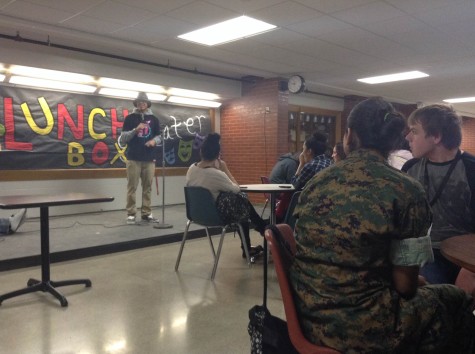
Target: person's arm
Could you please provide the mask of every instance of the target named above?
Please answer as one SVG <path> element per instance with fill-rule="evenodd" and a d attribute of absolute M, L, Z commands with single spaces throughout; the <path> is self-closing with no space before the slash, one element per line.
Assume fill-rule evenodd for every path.
<path fill-rule="evenodd" d="M 392 276 L 395 289 L 402 297 L 408 299 L 412 298 L 416 294 L 418 286 L 419 280 L 419 266 L 393 266 Z"/>
<path fill-rule="evenodd" d="M 225 173 L 234 184 L 239 185 L 239 184 L 233 176 L 229 170 L 224 160 L 218 159 L 218 169 Z"/>
<path fill-rule="evenodd" d="M 156 128 L 154 137 L 150 140 L 145 143 L 145 146 L 149 147 L 153 147 L 157 146 L 161 143 L 161 139 L 160 132 L 159 123 L 157 118 L 155 118 L 156 122 Z"/>
<path fill-rule="evenodd" d="M 119 135 L 119 140 L 120 144 L 127 144 L 132 138 L 136 136 L 139 130 L 144 128 L 145 126 L 145 124 L 144 123 L 140 123 L 138 126 L 130 130 L 122 130 L 120 137 Z"/>

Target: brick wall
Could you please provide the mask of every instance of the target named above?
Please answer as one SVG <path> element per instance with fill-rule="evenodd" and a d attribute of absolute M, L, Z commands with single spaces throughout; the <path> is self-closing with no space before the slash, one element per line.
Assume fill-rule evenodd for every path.
<path fill-rule="evenodd" d="M 288 93 L 279 91 L 279 79 L 272 79 L 266 80 L 256 78 L 254 83 L 247 83 L 243 85 L 243 94 L 241 98 L 231 100 L 224 103 L 221 108 L 221 140 L 222 156 L 228 165 L 232 174 L 240 184 L 250 184 L 261 183 L 260 176 L 268 175 L 279 155 L 288 151 L 287 141 L 288 133 Z M 253 202 L 264 202 L 264 196 L 256 194 L 249 197 Z"/>
<path fill-rule="evenodd" d="M 462 136 L 462 140 L 461 149 L 466 151 L 474 155 L 475 155 L 475 118 L 463 117 Z"/>

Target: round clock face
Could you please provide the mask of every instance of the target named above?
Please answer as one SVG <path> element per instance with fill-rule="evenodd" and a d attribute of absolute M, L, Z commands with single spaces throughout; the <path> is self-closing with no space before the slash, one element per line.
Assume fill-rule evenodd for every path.
<path fill-rule="evenodd" d="M 296 76 L 292 76 L 288 81 L 288 90 L 292 93 L 298 93 L 303 91 L 305 87 L 305 83 L 304 78 L 298 75 L 294 75 Z"/>

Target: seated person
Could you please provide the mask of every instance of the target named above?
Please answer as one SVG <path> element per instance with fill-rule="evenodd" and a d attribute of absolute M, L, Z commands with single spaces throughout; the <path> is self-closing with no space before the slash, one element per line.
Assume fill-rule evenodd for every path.
<path fill-rule="evenodd" d="M 270 183 L 277 184 L 290 184 L 292 178 L 295 174 L 299 163 L 299 157 L 300 153 L 287 153 L 281 156 L 280 156 L 277 162 L 274 166 L 271 172 L 269 177 Z"/>
<path fill-rule="evenodd" d="M 201 147 L 201 161 L 190 166 L 186 176 L 186 186 L 199 186 L 208 189 L 211 193 L 216 202 L 222 192 L 240 193 L 240 188 L 237 182 L 229 170 L 225 162 L 219 158 L 220 154 L 220 135 L 216 133 L 209 133 Z M 254 257 L 262 252 L 262 246 L 252 247 L 250 245 L 249 227 L 250 229 L 249 218 L 256 227 L 256 231 L 263 233 L 267 224 L 259 215 L 247 198 L 242 198 L 243 203 L 246 203 L 249 213 L 245 220 L 234 220 L 241 223 L 244 233 L 244 238 L 247 244 L 250 256 Z M 242 245 L 243 251 L 243 258 L 245 258 L 245 253 Z"/>
<path fill-rule="evenodd" d="M 334 163 L 338 162 L 346 158 L 346 153 L 345 155 L 343 144 L 340 142 L 339 142 L 335 144 L 335 145 L 332 152 L 332 158 Z"/>
<path fill-rule="evenodd" d="M 410 150 L 409 144 L 403 135 L 400 141 L 395 150 L 390 153 L 388 157 L 388 164 L 396 169 L 401 170 L 405 163 L 413 158 L 413 156 Z"/>
<path fill-rule="evenodd" d="M 325 155 L 327 148 L 327 135 L 318 132 L 313 134 L 310 138 L 306 139 L 303 145 L 303 149 L 299 156 L 299 165 L 294 176 L 292 177 L 291 182 L 296 190 L 301 190 L 310 179 L 317 173 L 331 164 L 331 160 Z M 293 193 L 283 193 L 282 197 L 276 208 L 276 218 L 277 222 L 281 222 L 285 217 Z"/>
<path fill-rule="evenodd" d="M 22 209 L 15 214 L 9 217 L 5 218 L 0 218 L 0 235 L 7 235 L 15 233 L 18 229 L 25 221 L 26 219 L 27 209 Z"/>
<path fill-rule="evenodd" d="M 347 158 L 317 174 L 304 188 L 295 211 L 300 216 L 296 226 L 297 252 L 288 274 L 295 294 L 295 301 L 304 334 L 313 343 L 330 347 L 345 353 L 471 353 L 474 338 L 475 326 L 471 297 L 462 290 L 452 285 L 419 285 L 419 267 L 433 258 L 428 231 L 433 218 L 422 185 L 414 179 L 389 166 L 385 161 L 405 126 L 404 117 L 395 111 L 392 105 L 378 97 L 359 102 L 349 114 L 344 143 Z"/>
<path fill-rule="evenodd" d="M 331 164 L 331 160 L 324 154 L 327 148 L 327 137 L 324 133 L 315 133 L 309 138 L 305 140 L 301 154 L 299 156 L 299 165 L 296 172 L 291 181 L 296 190 L 302 190 L 308 181 L 317 173 Z"/>

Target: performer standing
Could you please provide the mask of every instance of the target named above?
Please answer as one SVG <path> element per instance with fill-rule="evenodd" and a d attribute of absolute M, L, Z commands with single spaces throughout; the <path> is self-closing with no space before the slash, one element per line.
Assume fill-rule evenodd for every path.
<path fill-rule="evenodd" d="M 127 144 L 126 155 L 127 159 L 126 163 L 127 171 L 127 200 L 126 204 L 127 216 L 127 224 L 135 224 L 136 220 L 136 191 L 140 179 L 141 182 L 142 192 L 141 220 L 152 222 L 158 222 L 158 219 L 154 219 L 151 210 L 151 197 L 152 183 L 155 170 L 156 146 L 161 143 L 160 130 L 160 124 L 158 118 L 154 116 L 150 108 L 151 102 L 145 93 L 139 93 L 138 97 L 133 102 L 135 107 L 132 113 L 125 118 L 122 132 L 119 138 L 121 144 Z"/>

